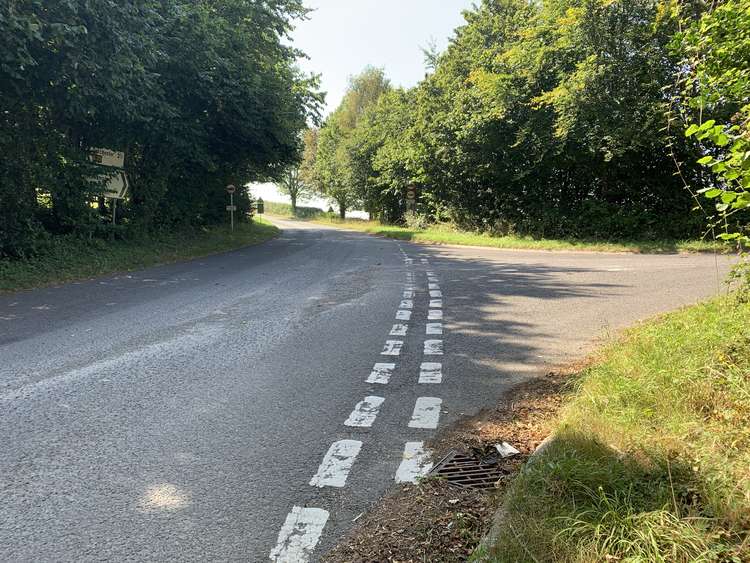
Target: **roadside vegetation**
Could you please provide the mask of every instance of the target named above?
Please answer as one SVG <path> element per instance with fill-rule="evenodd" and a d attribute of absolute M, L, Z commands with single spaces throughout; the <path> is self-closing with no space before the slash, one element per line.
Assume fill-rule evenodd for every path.
<path fill-rule="evenodd" d="M 96 238 L 85 240 L 75 236 L 57 237 L 28 260 L 0 261 L 0 291 L 10 291 L 26 289 L 136 269 L 214 254 L 262 242 L 278 235 L 278 229 L 263 219 L 236 224 L 234 233 L 225 225 L 151 234 L 147 240 L 125 239 L 106 241 Z"/>
<path fill-rule="evenodd" d="M 605 348 L 597 362 L 582 373 L 575 396 L 564 409 L 550 446 L 521 473 L 507 493 L 503 523 L 495 545 L 482 561 L 646 561 L 653 562 L 746 561 L 750 558 L 750 304 L 729 296 L 673 313 L 628 331 L 623 338 Z"/>
<path fill-rule="evenodd" d="M 109 2 L 32 0 L 1 3 L 0 14 L 0 262 L 4 272 L 25 268 L 11 262 L 49 263 L 49 248 L 92 260 L 91 271 L 98 271 L 99 264 L 120 263 L 110 255 L 128 247 L 145 257 L 164 240 L 164 231 L 203 232 L 228 221 L 226 185 L 237 185 L 234 201 L 239 216 L 247 216 L 252 204 L 247 190 L 242 188 L 247 182 L 279 178 L 284 167 L 301 159 L 301 135 L 309 121 L 316 120 L 323 96 L 317 90 L 317 79 L 300 71 L 296 61 L 301 54 L 288 40 L 294 24 L 309 13 L 300 0 L 277 0 L 273 2 L 156 0 Z M 94 147 L 123 152 L 129 190 L 116 205 L 106 196 L 105 184 L 113 169 L 94 164 Z"/>
<path fill-rule="evenodd" d="M 693 240 L 675 241 L 671 240 L 621 241 L 562 239 L 547 239 L 518 235 L 495 235 L 485 232 L 469 232 L 447 223 L 407 226 L 385 225 L 378 221 L 355 219 L 341 219 L 336 213 L 324 212 L 316 208 L 297 206 L 297 212 L 293 214 L 289 204 L 267 202 L 266 209 L 273 215 L 286 218 L 304 220 L 396 239 L 420 243 L 476 246 L 508 249 L 561 250 L 649 253 L 725 251 L 725 245 L 711 240 Z"/>

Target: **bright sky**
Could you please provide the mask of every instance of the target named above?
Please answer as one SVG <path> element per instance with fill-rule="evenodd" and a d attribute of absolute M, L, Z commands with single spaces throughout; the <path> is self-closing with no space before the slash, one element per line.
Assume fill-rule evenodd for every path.
<path fill-rule="evenodd" d="M 358 74 L 367 66 L 383 67 L 387 76 L 395 86 L 411 87 L 423 79 L 426 71 L 421 47 L 427 47 L 433 40 L 439 51 L 444 50 L 455 28 L 463 24 L 462 10 L 472 8 L 472 0 L 306 0 L 304 5 L 315 10 L 309 14 L 309 19 L 298 23 L 293 35 L 294 45 L 305 52 L 310 59 L 299 62 L 305 71 L 321 75 L 321 89 L 327 93 L 325 115 L 337 107 L 345 93 L 350 76 Z M 256 184 L 251 187 L 252 194 L 270 201 L 289 202 L 289 198 L 279 193 L 273 184 Z M 316 197 L 300 204 L 328 209 L 328 203 L 324 200 Z M 351 216 L 367 216 L 362 212 L 352 212 Z"/>
<path fill-rule="evenodd" d="M 471 8 L 472 0 L 306 0 L 304 5 L 315 10 L 309 14 L 307 21 L 299 22 L 293 36 L 294 44 L 310 57 L 300 64 L 306 71 L 321 74 L 321 89 L 327 92 L 327 107 L 324 114 L 335 109 L 344 95 L 349 77 L 362 71 L 367 65 L 382 67 L 394 85 L 408 87 L 415 85 L 425 74 L 424 58 L 420 47 L 426 47 L 433 39 L 440 51 L 444 49 L 455 28 L 463 24 L 462 11 Z"/>

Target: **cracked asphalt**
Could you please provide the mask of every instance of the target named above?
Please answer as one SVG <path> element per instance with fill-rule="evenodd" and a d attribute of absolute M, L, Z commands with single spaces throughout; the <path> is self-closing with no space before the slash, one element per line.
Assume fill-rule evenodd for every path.
<path fill-rule="evenodd" d="M 654 255 L 521 251 L 417 245 L 309 224 L 279 221 L 284 233 L 268 243 L 202 259 L 37 290 L 0 295 L 0 561 L 197 560 L 266 561 L 292 506 L 323 506 L 330 514 L 313 559 L 330 548 L 393 482 L 406 441 L 428 439 L 435 432 L 406 427 L 420 391 L 417 383 L 428 303 L 425 271 L 439 275 L 445 309 L 441 428 L 490 405 L 514 383 L 585 355 L 602 339 L 639 320 L 721 292 L 729 258 L 700 254 Z M 414 313 L 385 401 L 372 427 L 355 429 L 363 444 L 344 487 L 312 488 L 309 483 L 331 442 L 350 438 L 354 431 L 342 423 L 362 397 L 385 391 L 365 381 L 383 348 L 404 290 L 405 254 L 414 259 L 415 286 Z"/>

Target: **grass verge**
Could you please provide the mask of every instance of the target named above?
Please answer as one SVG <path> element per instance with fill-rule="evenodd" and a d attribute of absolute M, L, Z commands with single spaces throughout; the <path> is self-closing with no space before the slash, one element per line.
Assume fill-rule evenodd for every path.
<path fill-rule="evenodd" d="M 523 470 L 507 491 L 504 515 L 495 544 L 486 553 L 476 554 L 476 560 L 503 562 L 532 561 L 579 562 L 597 561 L 668 562 L 750 561 L 750 305 L 728 297 L 678 311 L 628 331 L 622 339 L 605 348 L 596 362 L 582 372 L 574 397 L 563 409 L 550 447 Z"/>
<path fill-rule="evenodd" d="M 401 226 L 385 225 L 378 222 L 355 219 L 342 220 L 333 214 L 325 213 L 313 208 L 297 208 L 301 212 L 295 217 L 291 212 L 291 205 L 274 203 L 273 205 L 267 204 L 267 209 L 270 214 L 289 219 L 296 219 L 359 231 L 386 237 L 420 243 L 490 247 L 504 249 L 564 250 L 645 253 L 702 252 L 725 249 L 720 243 L 702 240 L 668 241 L 606 241 L 563 239 L 544 239 L 518 235 L 506 236 L 494 236 L 487 234 L 462 231 L 450 225 L 435 225 L 425 229 L 413 229 Z"/>
<path fill-rule="evenodd" d="M 94 277 L 114 272 L 131 270 L 208 255 L 262 242 L 278 235 L 278 229 L 270 223 L 262 219 L 257 219 L 251 223 L 239 223 L 232 234 L 226 226 L 187 232 L 174 233 L 146 239 L 107 241 L 96 239 L 90 241 L 69 237 L 60 237 L 53 240 L 45 251 L 32 258 L 24 260 L 0 260 L 0 291 L 12 291 L 31 288 L 79 279 Z"/>

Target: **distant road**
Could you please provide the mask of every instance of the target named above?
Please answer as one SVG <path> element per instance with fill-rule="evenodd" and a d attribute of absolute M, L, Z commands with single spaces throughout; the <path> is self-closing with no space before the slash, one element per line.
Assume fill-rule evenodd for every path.
<path fill-rule="evenodd" d="M 417 245 L 314 225 L 279 221 L 283 235 L 266 244 L 194 261 L 0 297 L 0 561 L 179 560 L 262 561 L 315 559 L 351 527 L 352 521 L 398 478 L 408 480 L 427 468 L 421 445 L 439 429 L 489 404 L 514 382 L 585 354 L 600 337 L 645 317 L 715 294 L 729 260 L 708 255 L 649 255 L 514 251 Z"/>

